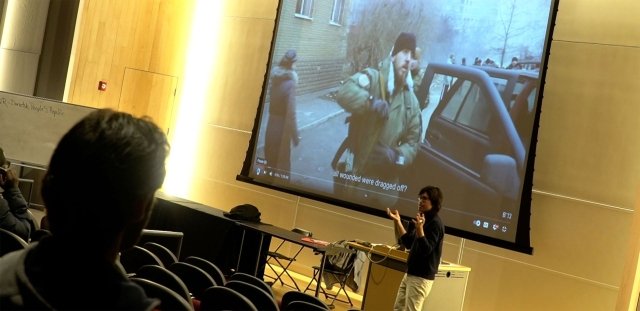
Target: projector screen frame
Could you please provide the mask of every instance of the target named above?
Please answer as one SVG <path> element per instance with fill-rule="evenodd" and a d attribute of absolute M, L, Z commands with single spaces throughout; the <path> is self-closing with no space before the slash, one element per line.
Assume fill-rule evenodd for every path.
<path fill-rule="evenodd" d="M 527 254 L 533 254 L 533 248 L 530 244 L 530 226 L 531 200 L 533 181 L 533 171 L 538 128 L 544 91 L 544 86 L 553 31 L 559 0 L 550 0 L 546 34 L 540 57 L 536 60 L 539 70 L 539 82 L 537 94 L 535 101 L 535 110 L 531 132 L 531 139 L 525 147 L 525 154 L 521 156 L 527 161 L 522 164 L 524 172 L 522 174 L 522 187 L 519 197 L 519 216 L 514 224 L 517 228 L 515 238 L 510 241 L 447 225 L 447 219 L 445 218 L 446 233 L 463 238 Z M 267 188 L 303 197 L 373 215 L 385 218 L 387 217 L 385 210 L 381 208 L 375 208 L 352 201 L 347 201 L 333 196 L 328 193 L 318 193 L 299 188 L 293 187 L 286 182 L 272 180 L 268 182 L 251 176 L 257 163 L 256 153 L 259 141 L 259 132 L 264 122 L 262 111 L 265 107 L 269 95 L 270 77 L 270 70 L 278 61 L 282 53 L 282 47 L 277 47 L 278 32 L 281 27 L 282 15 L 287 10 L 284 1 L 279 1 L 270 54 L 264 76 L 264 83 L 249 145 L 241 173 L 237 176 L 237 180 L 261 186 Z M 446 208 L 448 200 L 447 192 L 445 191 L 444 207 Z M 405 213 L 401 216 L 406 220 L 412 218 Z M 410 192 L 407 196 L 417 195 Z M 437 186 L 437 182 L 431 183 Z"/>

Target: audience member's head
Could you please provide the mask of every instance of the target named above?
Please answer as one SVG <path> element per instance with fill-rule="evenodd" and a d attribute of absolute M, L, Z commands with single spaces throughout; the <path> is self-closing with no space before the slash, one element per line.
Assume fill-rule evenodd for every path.
<path fill-rule="evenodd" d="M 56 238 L 79 241 L 90 240 L 93 246 L 109 249 L 119 245 L 119 249 L 125 249 L 135 244 L 150 215 L 155 193 L 162 185 L 165 175 L 165 160 L 168 154 L 169 146 L 166 137 L 160 128 L 146 118 L 137 118 L 129 114 L 108 109 L 102 109 L 91 113 L 71 128 L 60 141 L 53 154 L 42 187 L 42 196 L 46 206 L 50 230 Z"/>

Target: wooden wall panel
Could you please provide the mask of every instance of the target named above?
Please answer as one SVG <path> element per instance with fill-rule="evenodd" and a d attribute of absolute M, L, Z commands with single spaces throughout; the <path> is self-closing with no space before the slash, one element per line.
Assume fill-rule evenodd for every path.
<path fill-rule="evenodd" d="M 237 205 L 245 203 L 251 203 L 263 209 L 263 218 L 267 222 L 277 225 L 289 226 L 293 223 L 292 219 L 293 213 L 279 214 L 284 210 L 288 210 L 286 206 L 293 208 L 298 200 L 296 196 L 234 180 L 241 169 L 243 160 L 250 137 L 250 133 L 212 125 L 203 125 L 200 135 L 200 144 L 194 160 L 198 164 L 194 179 L 194 185 L 190 191 L 190 199 L 219 209 L 228 210 Z"/>
<path fill-rule="evenodd" d="M 134 18 L 132 25 L 134 27 L 127 30 L 132 33 L 131 40 L 131 48 L 128 61 L 131 67 L 145 70 L 149 70 L 149 64 L 152 52 L 153 42 L 157 33 L 158 23 L 160 19 L 158 15 L 158 2 L 142 1 L 131 1 L 136 3 L 133 14 Z"/>
<path fill-rule="evenodd" d="M 640 106 L 631 103 L 637 102 L 637 93 L 629 91 L 636 88 L 640 77 L 640 51 L 633 48 L 557 41 L 553 43 L 545 90 L 538 143 L 534 184 L 536 189 L 627 208 L 632 207 L 640 180 L 640 140 L 630 139 L 634 133 L 640 133 L 640 122 L 631 116 L 640 116 Z"/>
<path fill-rule="evenodd" d="M 251 131 L 262 88 L 262 81 L 267 69 L 267 64 L 270 42 L 267 38 L 271 37 L 274 25 L 274 20 L 240 18 L 236 17 L 224 17 L 221 27 L 224 31 L 220 33 L 220 37 L 217 44 L 225 49 L 219 49 L 216 64 L 209 95 L 210 100 L 205 112 L 205 122 L 222 126 L 241 129 L 247 131 Z"/>
<path fill-rule="evenodd" d="M 171 113 L 171 108 L 174 104 L 177 81 L 176 77 L 150 72 L 127 68 L 124 77 L 122 84 L 123 85 L 118 107 L 118 111 L 125 111 L 137 116 L 148 116 L 167 133 L 170 127 Z"/>
<path fill-rule="evenodd" d="M 204 179 L 197 182 L 191 190 L 195 194 L 191 195 L 189 199 L 197 202 L 208 202 L 203 204 L 227 211 L 238 205 L 248 203 L 252 204 L 259 208 L 262 214 L 261 218 L 263 222 L 278 225 L 284 226 L 285 223 L 276 212 L 278 207 L 280 212 L 284 212 L 287 217 L 294 216 L 291 212 L 296 206 L 297 201 L 295 196 L 283 196 L 274 191 L 257 186 L 245 184 L 241 188 L 236 184 L 210 179 Z"/>
<path fill-rule="evenodd" d="M 193 12 L 193 1 L 161 1 L 158 6 L 158 17 L 153 44 L 151 50 L 149 65 L 149 71 L 158 72 L 180 77 L 183 73 L 189 38 L 190 40 L 191 23 Z M 201 32 L 207 30 L 200 30 Z"/>
<path fill-rule="evenodd" d="M 232 1 L 224 1 L 224 16 L 233 16 L 256 19 L 263 19 L 274 20 L 277 12 L 278 0 L 262 0 L 258 1 L 254 0 L 236 0 Z"/>
<path fill-rule="evenodd" d="M 638 25 L 638 12 L 640 12 L 640 2 L 633 0 L 604 1 L 600 0 L 560 0 L 557 21 L 554 36 L 554 40 L 577 42 L 582 42 L 597 43 L 609 45 L 630 46 L 636 46 L 640 45 L 640 33 L 637 29 Z"/>
<path fill-rule="evenodd" d="M 244 158 L 250 137 L 250 133 L 235 131 L 222 127 L 208 125 L 203 128 L 200 134 L 200 141 L 204 143 L 199 145 L 199 149 L 197 153 L 197 163 L 202 164 L 198 166 L 197 174 L 199 178 L 211 179 L 225 181 L 233 181 L 242 168 L 243 161 L 237 161 Z"/>
<path fill-rule="evenodd" d="M 82 15 L 81 19 L 82 23 L 77 44 L 72 81 L 70 87 L 69 98 L 70 102 L 93 107 L 115 107 L 114 103 L 109 105 L 117 95 L 112 93 L 99 93 L 97 89 L 98 81 L 103 80 L 112 80 L 109 76 L 116 36 L 116 32 L 118 20 L 114 18 L 109 18 L 110 14 L 117 16 L 119 9 L 112 1 L 85 1 L 85 6 L 79 9 Z"/>
<path fill-rule="evenodd" d="M 552 310 L 575 311 L 593 311 L 614 310 L 617 292 L 616 287 L 567 274 L 562 271 L 556 271 L 543 267 L 524 264 L 511 258 L 495 256 L 489 253 L 468 249 L 465 252 L 465 265 L 469 265 L 472 269 L 469 275 L 464 305 L 464 310 L 508 310 L 529 311 Z M 564 262 L 562 257 L 556 259 Z"/>
<path fill-rule="evenodd" d="M 115 0 L 85 0 L 81 9 L 80 29 L 77 40 L 77 51 L 75 56 L 69 95 L 69 100 L 74 103 L 101 108 L 118 109 L 126 68 L 129 68 L 177 77 L 179 86 L 184 64 L 191 23 L 190 19 L 194 1 L 172 0 L 143 0 L 137 1 Z M 99 81 L 106 81 L 108 85 L 105 92 L 98 91 L 97 86 Z M 174 107 L 168 107 L 166 114 L 170 115 Z"/>
<path fill-rule="evenodd" d="M 122 3 L 118 2 L 114 11 L 119 12 L 119 15 L 110 17 L 118 19 L 118 26 L 115 30 L 118 37 L 113 53 L 114 64 L 121 66 L 131 65 L 131 67 L 140 67 L 135 65 L 134 60 L 138 52 L 135 47 L 139 44 L 143 44 L 145 42 L 135 43 L 136 35 L 138 32 L 137 21 L 145 17 L 139 17 L 140 15 L 149 16 L 142 6 L 149 3 L 151 1 L 131 1 L 130 2 Z M 146 37 L 152 37 L 150 35 Z"/>
<path fill-rule="evenodd" d="M 624 259 L 629 238 L 633 212 L 608 208 L 593 204 L 587 204 L 577 201 L 551 197 L 546 195 L 534 195 L 534 210 L 532 214 L 532 242 L 536 247 L 534 255 L 521 258 L 509 256 L 526 264 L 530 264 L 585 279 L 611 286 L 617 286 L 623 272 Z M 596 267 L 605 265 L 606 269 L 596 269 Z"/>

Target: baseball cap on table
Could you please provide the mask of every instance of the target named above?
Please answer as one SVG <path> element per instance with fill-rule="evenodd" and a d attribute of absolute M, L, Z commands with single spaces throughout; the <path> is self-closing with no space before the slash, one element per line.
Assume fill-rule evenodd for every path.
<path fill-rule="evenodd" d="M 222 213 L 227 217 L 236 220 L 241 220 L 255 222 L 260 222 L 260 218 L 261 214 L 257 207 L 253 205 L 249 204 L 243 204 L 234 207 L 228 212 Z"/>

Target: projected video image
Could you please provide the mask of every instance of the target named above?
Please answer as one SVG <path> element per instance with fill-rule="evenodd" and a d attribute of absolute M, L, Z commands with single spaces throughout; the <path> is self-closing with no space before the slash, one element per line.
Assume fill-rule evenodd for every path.
<path fill-rule="evenodd" d="M 243 175 L 257 183 L 382 216 L 386 208 L 397 208 L 404 217 L 415 217 L 417 191 L 427 185 L 436 185 L 444 191 L 445 198 L 441 214 L 446 226 L 514 243 L 520 207 L 531 202 L 521 202 L 527 179 L 531 179 L 530 151 L 536 140 L 533 136 L 548 42 L 550 15 L 554 5 L 550 0 L 470 1 L 397 1 L 375 0 L 313 1 L 281 1 L 270 62 L 264 88 L 250 166 L 243 169 Z"/>

